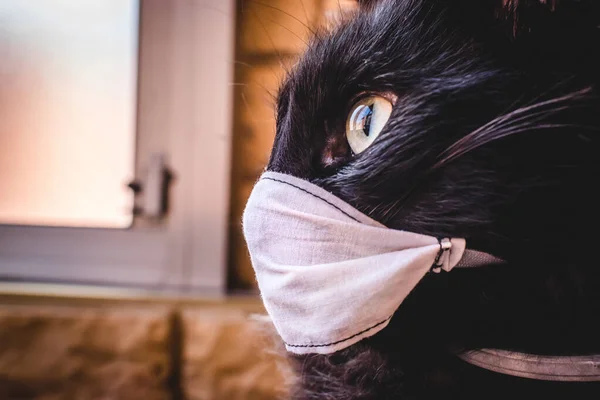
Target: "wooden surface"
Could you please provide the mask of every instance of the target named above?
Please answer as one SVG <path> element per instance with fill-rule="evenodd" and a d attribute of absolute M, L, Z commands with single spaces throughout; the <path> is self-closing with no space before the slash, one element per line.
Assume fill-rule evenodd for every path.
<path fill-rule="evenodd" d="M 218 301 L 164 301 L 160 299 L 135 301 L 4 295 L 0 299 L 0 399 L 62 400 L 75 399 L 97 400 L 112 399 L 183 400 L 202 400 L 241 399 L 272 400 L 284 398 L 291 378 L 289 368 L 268 323 L 256 321 L 253 314 L 263 314 L 264 310 L 256 298 L 231 298 Z"/>

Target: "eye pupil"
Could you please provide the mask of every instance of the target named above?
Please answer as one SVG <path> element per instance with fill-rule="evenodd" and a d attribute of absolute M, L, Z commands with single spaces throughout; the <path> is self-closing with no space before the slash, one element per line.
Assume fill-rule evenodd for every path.
<path fill-rule="evenodd" d="M 361 132 L 368 137 L 371 132 L 371 121 L 373 114 L 374 104 L 364 104 L 357 107 L 352 115 L 351 115 L 349 123 L 349 129 L 356 131 Z"/>
<path fill-rule="evenodd" d="M 370 136 L 371 126 L 371 121 L 373 113 L 373 109 L 372 106 L 367 106 L 367 114 L 364 118 L 363 127 L 363 131 L 366 136 Z"/>
<path fill-rule="evenodd" d="M 370 146 L 376 140 L 390 116 L 392 109 L 392 105 L 390 101 L 380 96 L 374 95 L 359 101 L 352 107 L 348 115 L 346 123 L 346 137 L 352 151 L 356 154 L 360 153 Z"/>

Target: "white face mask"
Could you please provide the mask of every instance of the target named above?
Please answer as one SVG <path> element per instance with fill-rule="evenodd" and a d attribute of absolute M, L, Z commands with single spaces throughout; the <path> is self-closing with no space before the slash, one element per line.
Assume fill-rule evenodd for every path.
<path fill-rule="evenodd" d="M 365 215 L 325 190 L 307 181 L 281 173 L 265 172 L 257 183 L 249 199 L 243 218 L 244 232 L 264 305 L 288 351 L 298 354 L 318 353 L 327 354 L 343 349 L 384 329 L 399 306 L 411 291 L 428 272 L 450 271 L 453 267 L 473 267 L 503 262 L 488 254 L 466 249 L 465 239 L 437 239 L 430 236 L 390 229 Z"/>

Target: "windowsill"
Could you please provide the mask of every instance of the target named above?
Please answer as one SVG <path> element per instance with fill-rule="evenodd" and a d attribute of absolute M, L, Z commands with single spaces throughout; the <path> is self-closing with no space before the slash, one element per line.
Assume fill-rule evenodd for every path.
<path fill-rule="evenodd" d="M 126 302 L 131 303 L 154 303 L 184 305 L 228 306 L 253 309 L 262 307 L 260 298 L 256 293 L 225 294 L 207 290 L 196 290 L 188 292 L 168 290 L 121 287 L 50 283 L 20 282 L 0 282 L 0 303 L 20 303 L 32 301 L 36 302 L 41 300 L 60 303 L 95 304 L 101 303 L 105 304 Z"/>

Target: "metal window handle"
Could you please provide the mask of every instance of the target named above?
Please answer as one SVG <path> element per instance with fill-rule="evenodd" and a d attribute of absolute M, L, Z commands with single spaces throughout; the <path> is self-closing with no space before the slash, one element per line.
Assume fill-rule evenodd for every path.
<path fill-rule="evenodd" d="M 135 215 L 146 217 L 152 219 L 159 219 L 163 217 L 168 213 L 169 207 L 169 191 L 170 185 L 174 177 L 171 171 L 166 164 L 166 156 L 162 153 L 157 153 L 150 156 L 147 172 L 144 180 L 135 180 L 129 183 L 128 187 L 132 189 L 136 196 L 136 204 L 133 211 Z"/>

